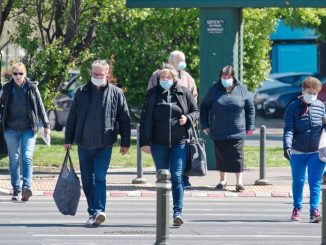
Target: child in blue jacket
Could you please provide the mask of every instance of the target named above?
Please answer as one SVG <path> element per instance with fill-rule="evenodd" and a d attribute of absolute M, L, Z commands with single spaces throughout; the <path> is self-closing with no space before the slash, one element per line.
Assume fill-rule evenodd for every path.
<path fill-rule="evenodd" d="M 302 95 L 290 104 L 286 110 L 284 118 L 285 122 L 283 144 L 284 142 L 284 156 L 290 161 L 292 176 L 293 210 L 291 220 L 300 222 L 302 205 L 303 191 L 306 175 L 306 170 L 308 167 L 308 180 L 310 192 L 310 223 L 317 223 L 321 221 L 321 216 L 318 209 L 320 199 L 321 185 L 321 181 L 325 166 L 325 163 L 319 159 L 318 149 L 320 138 L 323 128 L 323 120 L 325 116 L 325 106 L 317 97 L 318 93 L 321 89 L 321 82 L 316 78 L 312 77 L 308 77 L 303 81 L 302 88 Z"/>

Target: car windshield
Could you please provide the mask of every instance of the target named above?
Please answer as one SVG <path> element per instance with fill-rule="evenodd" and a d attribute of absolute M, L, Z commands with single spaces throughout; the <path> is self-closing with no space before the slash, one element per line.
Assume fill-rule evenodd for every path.
<path fill-rule="evenodd" d="M 281 77 L 275 79 L 277 80 L 287 84 L 301 84 L 301 83 L 307 75 L 299 75 L 295 76 L 293 76 Z"/>
<path fill-rule="evenodd" d="M 69 93 L 73 93 L 82 85 L 81 76 L 77 76 L 79 77 L 77 78 L 70 83 L 67 88 L 67 92 Z"/>

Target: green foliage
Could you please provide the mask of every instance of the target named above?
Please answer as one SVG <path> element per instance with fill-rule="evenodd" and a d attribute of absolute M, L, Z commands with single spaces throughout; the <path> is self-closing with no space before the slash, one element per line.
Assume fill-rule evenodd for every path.
<path fill-rule="evenodd" d="M 275 9 L 244 9 L 244 59 L 243 82 L 248 85 L 248 89 L 253 91 L 256 88 L 261 85 L 260 82 L 263 81 L 265 76 L 270 72 L 271 66 L 269 58 L 269 53 L 271 49 L 271 42 L 269 38 L 270 34 L 275 30 L 276 19 L 275 14 Z"/>
<path fill-rule="evenodd" d="M 41 89 L 47 108 L 50 108 L 51 102 L 59 87 L 60 82 L 66 78 L 68 70 L 73 67 L 81 67 L 83 78 L 88 80 L 90 64 L 95 58 L 109 59 L 114 56 L 114 73 L 119 86 L 127 88 L 126 96 L 129 103 L 138 107 L 142 105 L 148 81 L 153 71 L 161 67 L 163 63 L 167 61 L 169 53 L 174 50 L 181 50 L 186 54 L 188 70 L 199 85 L 199 9 L 126 9 L 124 0 L 87 0 L 81 1 L 81 7 L 75 23 L 70 24 L 77 24 L 71 30 L 76 31 L 68 43 L 64 40 L 72 33 L 63 33 L 69 29 L 70 8 L 74 5 L 72 0 L 62 1 L 65 5 L 62 9 L 58 9 L 55 1 L 39 1 L 38 4 L 24 0 L 17 0 L 15 14 L 20 17 L 15 19 L 17 27 L 11 40 L 27 50 L 28 67 L 34 75 L 35 79 L 41 82 Z M 312 27 L 317 29 L 322 39 L 326 39 L 326 9 L 276 9 L 272 8 L 260 9 L 249 9 L 244 9 L 244 62 L 243 81 L 251 91 L 256 89 L 270 71 L 269 53 L 271 48 L 270 35 L 276 28 L 277 18 L 285 18 L 287 23 L 294 27 Z M 87 38 L 92 26 L 97 27 L 95 40 Z M 62 11 L 60 18 L 56 18 L 57 10 Z"/>
<path fill-rule="evenodd" d="M 115 60 L 114 67 L 114 74 L 117 79 L 118 84 L 128 89 L 126 95 L 129 103 L 140 106 L 142 104 L 148 81 L 152 73 L 159 68 L 167 61 L 169 53 L 174 50 L 181 50 L 186 53 L 189 72 L 193 75 L 197 83 L 199 79 L 199 53 L 198 49 L 199 39 L 199 11 L 196 9 L 127 9 L 123 0 L 113 0 L 111 4 L 115 6 L 107 15 L 107 19 L 100 25 L 97 34 L 97 38 L 94 43 L 92 50 L 96 57 L 107 59 L 113 55 Z"/>

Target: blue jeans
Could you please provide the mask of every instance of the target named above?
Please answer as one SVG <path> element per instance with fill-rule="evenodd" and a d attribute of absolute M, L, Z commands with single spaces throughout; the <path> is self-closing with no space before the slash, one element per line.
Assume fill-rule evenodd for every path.
<path fill-rule="evenodd" d="M 303 154 L 293 154 L 290 162 L 293 180 L 292 184 L 293 198 L 294 203 L 293 204 L 294 208 L 302 208 L 302 204 L 303 190 L 305 182 L 306 176 L 306 169 L 308 166 L 308 180 L 310 192 L 310 213 L 314 209 L 318 209 L 320 199 L 321 185 L 322 176 L 325 168 L 325 163 L 320 160 L 318 152 L 313 153 Z"/>
<path fill-rule="evenodd" d="M 151 148 L 151 152 L 157 171 L 160 169 L 169 169 L 171 174 L 173 204 L 174 215 L 183 213 L 182 212 L 184 191 L 182 181 L 183 174 L 186 166 L 187 154 L 187 146 L 184 144 L 182 144 L 170 147 L 163 145 L 152 144 Z"/>
<path fill-rule="evenodd" d="M 9 168 L 11 176 L 11 184 L 15 192 L 21 192 L 20 181 L 20 160 L 22 163 L 22 174 L 23 180 L 22 189 L 29 188 L 30 190 L 31 186 L 33 169 L 33 154 L 35 146 L 36 139 L 36 135 L 32 129 L 22 131 L 18 130 L 8 129 L 4 131 L 4 135 L 6 142 L 8 150 L 9 162 Z"/>
<path fill-rule="evenodd" d="M 106 204 L 106 176 L 109 166 L 111 158 L 112 151 L 112 147 L 107 148 L 103 148 L 92 150 L 83 149 L 79 145 L 78 152 L 80 168 L 81 177 L 83 188 L 84 193 L 86 197 L 88 205 L 88 212 L 91 216 L 99 212 L 104 212 Z"/>

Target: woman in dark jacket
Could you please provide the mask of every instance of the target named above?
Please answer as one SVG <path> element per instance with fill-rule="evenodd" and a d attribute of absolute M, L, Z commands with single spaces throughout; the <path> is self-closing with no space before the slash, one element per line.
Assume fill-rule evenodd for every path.
<path fill-rule="evenodd" d="M 12 79 L 3 86 L 3 93 L 1 97 L 1 105 L 2 127 L 4 131 L 4 135 L 8 149 L 9 161 L 9 166 L 11 177 L 11 184 L 13 188 L 13 195 L 12 200 L 18 200 L 22 190 L 22 201 L 28 201 L 32 194 L 31 186 L 33 167 L 32 159 L 35 145 L 39 121 L 41 121 L 44 127 L 44 136 L 50 134 L 49 123 L 46 112 L 44 108 L 40 94 L 36 84 L 28 80 L 26 76 L 26 68 L 23 63 L 17 62 L 12 67 Z M 22 188 L 20 185 L 20 157 L 22 161 Z"/>
<path fill-rule="evenodd" d="M 284 120 L 285 124 L 284 129 L 284 155 L 290 162 L 292 174 L 293 210 L 291 220 L 296 221 L 301 220 L 301 214 L 303 191 L 306 175 L 306 170 L 308 167 L 308 180 L 310 191 L 310 222 L 315 223 L 321 221 L 321 216 L 318 210 L 319 200 L 320 202 L 321 183 L 322 175 L 326 164 L 319 159 L 318 149 L 320 138 L 323 128 L 323 123 L 325 116 L 325 107 L 323 103 L 317 99 L 318 92 L 321 90 L 321 82 L 316 78 L 308 77 L 303 81 L 302 88 L 302 95 L 288 106 L 285 112 Z"/>
<path fill-rule="evenodd" d="M 169 169 L 171 173 L 173 202 L 173 210 L 174 226 L 180 226 L 183 222 L 182 218 L 183 192 L 182 177 L 185 169 L 187 157 L 187 149 L 186 140 L 189 138 L 188 131 L 199 117 L 199 110 L 194 99 L 189 90 L 177 84 L 173 71 L 169 69 L 163 69 L 159 71 L 159 83 L 160 85 L 148 90 L 142 113 L 140 129 L 140 145 L 142 150 L 147 153 L 151 153 L 157 170 L 164 169 Z"/>
<path fill-rule="evenodd" d="M 254 121 L 255 113 L 253 100 L 247 90 L 246 86 L 236 80 L 234 76 L 234 69 L 230 66 L 225 66 L 220 72 L 219 80 L 214 83 L 209 89 L 200 107 L 201 112 L 200 117 L 201 125 L 205 134 L 209 134 L 214 141 L 217 168 L 220 172 L 220 181 L 215 188 L 222 190 L 226 187 L 226 172 L 235 173 L 237 181 L 236 186 L 236 191 L 243 191 L 242 173 L 244 168 L 243 157 L 243 153 L 244 139 L 246 135 L 251 135 L 255 127 Z"/>

